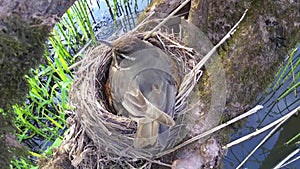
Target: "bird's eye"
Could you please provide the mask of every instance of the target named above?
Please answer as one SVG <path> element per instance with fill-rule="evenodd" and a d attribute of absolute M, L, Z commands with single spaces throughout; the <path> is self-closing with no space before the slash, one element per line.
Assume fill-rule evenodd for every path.
<path fill-rule="evenodd" d="M 117 56 L 121 59 L 126 59 L 127 57 L 127 56 L 121 53 L 120 52 Z"/>

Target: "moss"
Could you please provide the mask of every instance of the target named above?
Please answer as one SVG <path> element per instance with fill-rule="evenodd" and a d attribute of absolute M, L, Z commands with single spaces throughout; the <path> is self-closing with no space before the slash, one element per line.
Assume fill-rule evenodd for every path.
<path fill-rule="evenodd" d="M 199 82 L 197 87 L 198 87 L 197 91 L 199 91 L 198 95 L 197 95 L 203 104 L 205 105 L 204 108 L 203 112 L 209 112 L 211 97 L 211 83 L 210 85 L 209 75 L 207 71 L 204 71 L 200 81 Z"/>
<path fill-rule="evenodd" d="M 228 89 L 230 94 L 227 101 L 229 103 L 234 103 L 238 102 L 242 107 L 246 104 L 253 104 L 257 95 L 261 92 L 274 80 L 274 76 L 289 50 L 294 47 L 300 34 L 298 30 L 294 25 L 293 19 L 297 18 L 297 5 L 292 3 L 288 4 L 281 4 L 281 1 L 253 1 L 249 10 L 244 20 L 240 25 L 236 32 L 223 47 L 219 52 L 224 64 L 228 85 Z M 209 30 L 208 36 L 212 42 L 217 43 L 241 17 L 244 11 L 250 5 L 245 2 L 216 1 L 211 4 L 208 26 Z M 226 8 L 226 14 L 222 13 L 214 12 Z M 294 10 L 296 12 L 290 12 Z"/>
<path fill-rule="evenodd" d="M 24 96 L 28 93 L 27 86 L 23 76 L 28 73 L 30 69 L 38 65 L 41 61 L 44 49 L 44 43 L 47 36 L 48 29 L 46 27 L 39 25 L 30 25 L 22 21 L 17 17 L 12 17 L 8 18 L 2 18 L 0 21 L 0 93 L 0 110 L 2 107 L 2 112 L 0 112 L 0 153 L 1 151 L 0 160 L 0 166 L 9 168 L 10 161 L 15 157 L 20 157 L 21 154 L 26 154 L 22 146 L 18 144 L 16 137 L 14 135 L 15 128 L 12 122 L 12 113 L 11 107 L 13 104 L 20 103 L 24 100 Z M 3 112 L 6 112 L 5 117 Z"/>
<path fill-rule="evenodd" d="M 20 103 L 27 92 L 27 88 L 26 83 L 23 78 L 24 75 L 28 73 L 29 69 L 37 66 L 40 62 L 43 55 L 45 38 L 47 37 L 48 30 L 42 26 L 38 26 L 30 25 L 21 21 L 18 17 L 11 17 L 0 21 L 0 63 L 0 94 L 1 92 L 0 103 L 1 107 L 5 109 L 15 103 Z"/>

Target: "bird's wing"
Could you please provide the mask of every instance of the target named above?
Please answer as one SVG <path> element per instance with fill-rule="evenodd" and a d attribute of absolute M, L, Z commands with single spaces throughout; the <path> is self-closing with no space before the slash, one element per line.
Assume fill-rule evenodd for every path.
<path fill-rule="evenodd" d="M 171 116 L 173 115 L 175 103 L 176 92 L 176 88 L 174 80 L 170 74 L 166 72 L 159 69 L 153 68 L 140 72 L 134 79 L 138 85 L 138 87 L 142 93 L 145 97 L 151 103 L 159 109 Z"/>
<path fill-rule="evenodd" d="M 169 126 L 171 126 L 175 125 L 174 119 L 159 109 L 147 100 L 140 91 L 141 90 L 137 89 L 125 93 L 124 98 L 122 104 L 124 107 L 128 112 L 133 120 L 139 123 L 149 123 L 155 121 L 155 120 L 162 124 Z"/>
<path fill-rule="evenodd" d="M 172 117 L 166 113 L 173 112 L 175 99 L 176 91 L 174 84 L 170 81 L 170 77 L 165 72 L 155 69 L 149 69 L 141 72 L 137 74 L 137 75 L 129 85 L 131 85 L 132 89 L 126 92 L 125 92 L 122 104 L 132 117 L 135 121 L 139 121 L 143 123 L 147 123 L 156 120 L 160 123 L 169 126 L 173 126 L 175 123 Z"/>

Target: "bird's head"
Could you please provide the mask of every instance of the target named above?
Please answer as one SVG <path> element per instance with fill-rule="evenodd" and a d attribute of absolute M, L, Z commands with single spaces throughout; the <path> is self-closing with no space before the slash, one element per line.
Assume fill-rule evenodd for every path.
<path fill-rule="evenodd" d="M 134 53 L 140 50 L 142 50 L 154 47 L 150 43 L 143 40 L 137 37 L 131 36 L 124 36 L 112 42 L 101 40 L 99 41 L 112 48 L 113 55 L 112 56 L 113 60 L 112 64 L 118 68 L 120 64 L 121 61 L 125 59 L 132 61 L 133 61 L 140 55 L 131 55 Z"/>

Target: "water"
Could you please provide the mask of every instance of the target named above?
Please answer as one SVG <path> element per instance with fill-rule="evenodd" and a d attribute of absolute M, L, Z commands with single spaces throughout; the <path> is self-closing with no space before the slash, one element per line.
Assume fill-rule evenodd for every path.
<path fill-rule="evenodd" d="M 277 103 L 276 99 L 288 88 L 290 88 L 289 84 L 292 82 L 292 76 L 290 76 L 287 81 L 280 86 L 280 87 L 270 91 L 267 95 L 264 94 L 258 97 L 258 104 L 264 105 L 264 108 L 256 114 L 249 117 L 244 127 L 240 129 L 230 137 L 234 140 L 255 131 L 256 128 L 260 128 L 276 120 L 300 105 L 300 89 L 299 87 Z M 298 148 L 294 142 L 289 145 L 285 145 L 286 141 L 287 141 L 300 132 L 299 123 L 300 125 L 300 115 L 292 117 L 266 142 L 259 148 L 245 164 L 242 168 L 272 168 L 275 166 L 292 152 Z M 251 152 L 272 129 L 269 130 L 243 143 L 237 145 L 229 149 L 226 157 L 224 161 L 224 168 L 236 168 L 241 161 Z M 283 168 L 300 168 L 300 160 L 299 160 Z M 298 50 L 294 56 L 293 61 L 294 66 L 300 57 L 300 50 Z M 300 67 L 298 66 L 295 70 L 295 74 L 299 73 Z M 298 152 L 293 158 L 300 156 Z M 297 82 L 300 82 L 299 77 Z"/>
<path fill-rule="evenodd" d="M 142 11 L 149 3 L 149 1 L 138 1 L 137 7 L 136 9 L 135 1 L 130 1 L 125 5 L 118 5 L 118 11 L 116 15 L 117 23 L 114 24 L 111 14 L 107 5 L 104 0 L 88 0 L 89 6 L 90 18 L 93 22 L 93 27 L 97 35 L 97 39 L 106 39 L 115 33 L 120 34 L 126 32 L 135 26 L 138 13 Z M 266 95 L 262 95 L 257 98 L 258 104 L 262 104 L 265 108 L 247 119 L 244 127 L 232 135 L 232 140 L 234 140 L 252 132 L 257 128 L 259 128 L 281 117 L 296 107 L 300 105 L 299 94 L 300 90 L 298 86 L 296 96 L 293 92 L 277 103 L 276 98 L 287 88 L 292 80 L 290 76 L 288 81 L 281 85 L 280 88 L 270 92 Z M 298 124 L 300 123 L 300 118 L 296 116 L 292 118 L 279 130 L 255 153 L 252 156 L 244 166 L 243 168 L 272 168 L 281 160 L 298 147 L 294 145 L 290 146 L 284 146 L 285 142 L 296 134 L 300 132 L 300 128 Z M 224 160 L 224 168 L 229 169 L 237 167 L 238 165 L 267 134 L 270 130 L 249 140 L 233 147 L 228 150 L 228 153 Z M 300 168 L 300 161 L 298 161 L 289 165 L 285 168 Z M 41 145 L 42 140 L 37 139 L 32 144 L 36 146 Z M 300 67 L 296 67 L 295 74 L 300 71 Z M 299 56 L 293 60 L 299 60 Z M 299 152 L 296 156 L 300 156 Z M 300 52 L 298 49 L 298 56 Z"/>
<path fill-rule="evenodd" d="M 105 39 L 111 36 L 118 31 L 118 34 L 123 33 L 127 31 L 135 26 L 137 15 L 150 3 L 147 1 L 139 1 L 136 5 L 134 2 L 136 1 L 127 1 L 126 5 L 122 4 L 118 4 L 118 12 L 116 16 L 117 21 L 115 25 L 112 18 L 110 15 L 109 9 L 107 5 L 104 0 L 87 0 L 88 4 L 89 16 L 93 24 L 93 29 L 96 34 L 98 39 Z M 47 148 L 51 146 L 58 135 L 54 135 L 53 138 L 45 138 L 37 134 L 36 134 L 21 142 L 28 147 L 31 151 L 38 152 L 44 152 Z M 74 50 L 68 47 L 66 40 L 62 40 L 66 48 L 73 56 L 81 49 L 77 46 Z M 50 58 L 53 63 L 54 59 L 55 52 L 53 48 L 49 48 Z M 41 76 L 41 82 L 45 87 L 47 82 L 49 77 L 45 76 Z M 59 95 L 53 98 L 53 99 L 57 104 L 61 104 L 61 99 Z M 50 125 L 53 123 L 49 123 L 47 119 L 41 121 L 42 123 L 47 125 L 50 128 L 56 128 Z M 56 109 L 50 105 L 51 106 L 46 108 L 53 113 L 58 113 Z M 42 129 L 44 127 L 34 121 L 30 122 L 35 126 Z M 26 104 L 28 105 L 33 102 L 33 100 L 27 99 Z M 66 128 L 60 129 L 58 133 L 63 134 Z M 34 110 L 34 114 L 38 116 L 38 111 Z M 110 1 L 112 7 L 112 1 Z M 62 35 L 60 34 L 62 39 L 63 39 Z M 42 68 L 40 71 L 44 71 Z M 47 115 L 51 117 L 51 114 Z M 47 42 L 50 47 L 49 43 L 51 42 Z M 57 92 L 62 93 L 58 90 Z"/>
<path fill-rule="evenodd" d="M 300 89 L 298 86 L 296 94 L 293 92 L 278 102 L 276 100 L 286 88 L 288 88 L 292 80 L 292 77 L 288 77 L 290 78 L 277 89 L 269 91 L 268 94 L 262 94 L 257 98 L 258 104 L 262 104 L 264 108 L 256 114 L 249 117 L 244 127 L 231 136 L 232 140 L 234 140 L 252 132 L 281 117 L 295 108 L 300 105 Z M 108 8 L 104 0 L 94 0 L 90 2 L 91 12 L 93 16 L 91 18 L 94 22 L 94 27 L 98 35 L 97 38 L 102 39 L 106 39 L 115 33 L 119 34 L 126 32 L 134 27 L 138 13 L 145 9 L 149 2 L 150 1 L 138 1 L 138 11 L 135 7 L 134 1 L 129 1 L 127 6 L 118 5 L 117 22 L 115 26 L 108 10 Z M 242 168 L 272 168 L 290 153 L 298 147 L 293 144 L 288 146 L 284 146 L 284 143 L 295 135 L 300 132 L 299 124 L 300 120 L 299 116 L 293 116 L 290 120 L 285 123 L 262 147 L 257 150 Z M 227 155 L 224 160 L 224 168 L 229 169 L 236 168 L 239 164 L 272 129 L 271 129 L 245 142 L 230 148 Z M 297 161 L 285 167 L 286 168 L 300 168 L 300 161 Z M 299 49 L 295 55 L 293 63 L 299 60 L 300 54 Z M 300 67 L 296 67 L 295 74 L 300 71 Z M 300 153 L 298 153 L 295 157 L 300 155 Z"/>
<path fill-rule="evenodd" d="M 141 1 L 137 1 L 131 0 L 124 4 L 122 4 L 118 3 L 117 7 L 117 11 L 115 15 L 116 19 L 116 23 L 113 22 L 113 16 L 111 16 L 115 14 L 111 14 L 107 5 L 104 0 L 92 0 L 88 1 L 90 13 L 91 20 L 93 21 L 93 27 L 98 39 L 106 39 L 114 34 L 115 34 L 119 35 L 124 33 L 127 32 L 135 27 L 138 15 L 147 7 L 150 2 L 145 0 Z M 113 9 L 113 4 L 111 0 L 110 3 L 111 9 Z"/>

